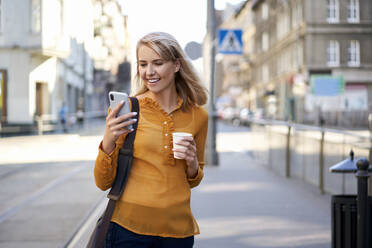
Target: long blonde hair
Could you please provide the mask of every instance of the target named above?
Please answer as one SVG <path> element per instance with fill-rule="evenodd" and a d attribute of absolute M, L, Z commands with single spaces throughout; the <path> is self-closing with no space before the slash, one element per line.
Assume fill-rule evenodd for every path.
<path fill-rule="evenodd" d="M 170 34 L 163 32 L 154 32 L 146 35 L 139 40 L 136 47 L 136 57 L 138 62 L 138 50 L 141 45 L 144 45 L 154 50 L 161 57 L 165 60 L 175 62 L 178 60 L 180 63 L 180 68 L 178 72 L 176 72 L 175 79 L 176 91 L 183 101 L 182 110 L 185 110 L 190 107 L 195 106 L 200 106 L 205 104 L 207 100 L 207 89 L 201 85 L 200 80 L 195 71 L 191 63 L 187 59 L 182 49 L 176 39 Z M 137 62 L 137 72 L 135 78 L 135 84 L 134 95 L 136 96 L 144 93 L 149 90 L 140 78 L 138 64 Z"/>

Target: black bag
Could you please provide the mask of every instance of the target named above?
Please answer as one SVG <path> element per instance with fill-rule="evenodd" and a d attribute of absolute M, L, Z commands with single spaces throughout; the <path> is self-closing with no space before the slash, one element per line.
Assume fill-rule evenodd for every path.
<path fill-rule="evenodd" d="M 121 147 L 119 151 L 117 171 L 115 179 L 112 187 L 108 195 L 109 201 L 105 211 L 102 215 L 98 220 L 94 230 L 91 235 L 88 243 L 86 248 L 104 248 L 104 244 L 112 215 L 115 207 L 116 202 L 120 197 L 125 187 L 129 174 L 132 165 L 133 153 L 133 143 L 135 138 L 138 122 L 138 121 L 133 125 L 134 130 L 127 135 L 122 148 Z M 137 112 L 137 121 L 139 118 L 139 106 L 137 98 L 131 97 L 130 98 L 132 105 L 132 111 Z"/>

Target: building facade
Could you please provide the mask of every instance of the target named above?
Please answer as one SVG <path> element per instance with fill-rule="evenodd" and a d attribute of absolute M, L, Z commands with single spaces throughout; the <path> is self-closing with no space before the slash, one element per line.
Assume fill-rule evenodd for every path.
<path fill-rule="evenodd" d="M 86 95 L 92 94 L 93 64 L 91 57 L 93 46 L 93 19 L 91 15 L 92 4 L 90 0 L 75 1 L 69 0 L 2 0 L 0 4 L 0 74 L 1 90 L 0 99 L 1 123 L 3 128 L 8 126 L 18 127 L 19 131 L 29 131 L 33 128 L 36 116 L 43 116 L 52 122 L 57 122 L 59 109 L 65 104 L 68 108 L 70 113 L 74 113 L 79 105 L 87 104 L 84 100 Z M 88 10 L 82 12 L 81 9 Z"/>
<path fill-rule="evenodd" d="M 36 126 L 36 120 L 42 117 L 48 124 L 57 124 L 59 120 L 59 111 L 65 105 L 72 124 L 76 113 L 79 108 L 88 114 L 105 114 L 107 110 L 107 94 L 110 89 L 129 91 L 130 71 L 130 63 L 128 59 L 129 40 L 126 24 L 127 19 L 121 12 L 121 8 L 117 2 L 112 0 L 0 0 L 0 100 L 1 132 L 32 132 Z"/>
<path fill-rule="evenodd" d="M 112 90 L 121 91 L 129 93 L 130 91 L 131 69 L 129 36 L 127 26 L 127 17 L 122 14 L 121 6 L 117 2 L 116 0 L 96 0 L 94 4 L 94 50 L 95 52 L 93 56 L 95 69 L 94 72 L 94 85 L 93 110 L 106 112 L 108 105 L 108 92 Z"/>
<path fill-rule="evenodd" d="M 235 12 L 218 27 L 224 29 L 238 29 L 242 30 L 243 50 L 243 55 L 226 54 L 224 55 L 220 54 L 216 56 L 218 61 L 222 66 L 223 70 L 223 75 L 222 94 L 230 98 L 232 107 L 239 108 L 243 108 L 256 109 L 255 89 L 252 85 L 252 72 L 250 64 L 250 57 L 253 52 L 253 45 L 255 28 L 253 24 L 253 18 L 251 6 L 251 1 L 247 1 L 242 4 L 236 5 Z"/>
<path fill-rule="evenodd" d="M 260 88 L 259 95 L 266 114 L 278 119 L 289 120 L 300 122 L 312 123 L 322 118 L 330 125 L 357 126 L 366 126 L 368 113 L 372 111 L 372 53 L 366 51 L 371 51 L 372 41 L 372 2 L 367 0 L 320 0 L 316 1 L 294 0 L 257 0 L 252 2 L 252 9 L 254 13 L 254 23 L 256 30 L 254 37 L 254 52 L 252 56 L 253 84 Z M 314 96 L 311 81 L 314 75 L 341 76 L 346 84 L 342 93 L 336 97 L 328 96 L 322 97 Z"/>

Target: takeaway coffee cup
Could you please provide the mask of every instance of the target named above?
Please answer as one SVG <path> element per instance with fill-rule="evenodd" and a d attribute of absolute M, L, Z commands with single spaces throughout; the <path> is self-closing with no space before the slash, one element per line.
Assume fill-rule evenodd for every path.
<path fill-rule="evenodd" d="M 173 148 L 178 148 L 182 147 L 174 143 L 181 141 L 185 137 L 192 137 L 192 134 L 191 133 L 181 132 L 174 132 L 173 134 L 172 132 L 173 140 Z M 178 152 L 174 152 L 174 158 L 178 159 L 182 159 L 178 156 L 180 156 Z"/>

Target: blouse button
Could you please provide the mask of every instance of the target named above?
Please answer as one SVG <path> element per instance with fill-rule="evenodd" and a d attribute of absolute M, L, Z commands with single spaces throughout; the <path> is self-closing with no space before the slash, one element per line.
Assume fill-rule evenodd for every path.
<path fill-rule="evenodd" d="M 166 123 L 168 122 L 164 121 L 164 125 L 168 124 Z"/>
<path fill-rule="evenodd" d="M 164 147 L 166 150 L 168 146 L 164 146 Z"/>
<path fill-rule="evenodd" d="M 168 136 L 168 133 L 165 133 L 165 136 Z"/>

